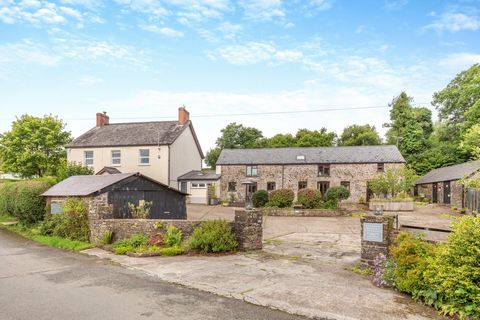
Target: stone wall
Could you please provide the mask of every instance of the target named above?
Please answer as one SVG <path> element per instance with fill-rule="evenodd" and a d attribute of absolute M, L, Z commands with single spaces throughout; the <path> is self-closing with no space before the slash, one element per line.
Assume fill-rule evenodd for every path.
<path fill-rule="evenodd" d="M 389 249 L 394 242 L 395 237 L 397 233 L 394 227 L 394 221 L 395 217 L 388 215 L 377 216 L 373 215 L 368 215 L 361 218 L 361 234 L 362 238 L 361 243 L 361 259 L 362 263 L 369 266 L 373 266 L 375 257 L 376 257 L 380 254 L 388 255 Z M 370 241 L 365 239 L 365 223 L 381 224 L 383 232 L 381 241 Z"/>
<path fill-rule="evenodd" d="M 464 202 L 466 198 L 466 194 L 464 194 L 465 190 L 458 180 L 450 181 L 450 204 L 447 205 L 456 206 L 460 208 L 464 207 Z M 437 204 L 445 204 L 444 199 L 444 182 L 437 182 Z M 431 202 L 432 200 L 433 188 L 433 184 L 424 184 L 419 186 L 419 193 L 425 193 L 429 198 Z"/>
<path fill-rule="evenodd" d="M 383 211 L 391 211 L 395 212 L 402 211 L 413 211 L 414 209 L 414 205 L 413 201 L 370 201 L 369 204 L 369 210 L 372 211 L 376 211 L 377 209 Z"/>
<path fill-rule="evenodd" d="M 221 165 L 220 195 L 222 199 L 230 199 L 230 194 L 234 194 L 236 199 L 240 201 L 245 201 L 245 186 L 241 184 L 247 179 L 256 182 L 258 190 L 267 190 L 267 182 L 275 182 L 276 189 L 285 188 L 293 190 L 296 195 L 298 191 L 298 182 L 306 180 L 308 188 L 317 188 L 318 181 L 328 181 L 331 187 L 340 185 L 342 181 L 346 181 L 350 182 L 350 187 L 351 197 L 344 202 L 351 203 L 358 203 L 360 198 L 366 199 L 367 189 L 367 182 L 377 174 L 377 163 L 370 163 L 366 164 L 330 164 L 330 176 L 318 176 L 318 164 L 272 165 L 258 165 L 258 176 L 254 177 L 246 177 L 246 165 Z M 235 192 L 228 192 L 228 182 L 236 182 L 237 188 Z M 385 169 L 398 166 L 402 166 L 402 164 L 391 164 L 385 163 Z"/>
<path fill-rule="evenodd" d="M 359 212 L 359 210 L 334 209 L 303 209 L 281 208 L 264 208 L 259 210 L 265 216 L 287 216 L 310 217 L 330 217 L 351 216 L 355 212 Z"/>
<path fill-rule="evenodd" d="M 135 234 L 142 234 L 165 233 L 170 224 L 181 230 L 185 239 L 189 237 L 192 233 L 194 228 L 199 225 L 202 221 L 185 220 L 169 220 L 147 219 L 90 219 L 90 241 L 93 243 L 98 243 L 104 233 L 108 231 L 112 231 L 114 235 L 114 240 L 123 239 L 128 238 Z M 262 223 L 262 215 L 260 212 L 252 211 L 239 210 L 235 212 L 235 218 L 234 222 L 229 222 L 237 240 L 239 250 L 258 250 L 262 249 L 263 228 Z"/>

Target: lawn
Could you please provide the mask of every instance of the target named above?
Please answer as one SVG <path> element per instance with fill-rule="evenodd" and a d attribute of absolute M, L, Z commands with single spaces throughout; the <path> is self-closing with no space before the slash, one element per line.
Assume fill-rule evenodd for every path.
<path fill-rule="evenodd" d="M 75 240 L 71 240 L 55 236 L 49 236 L 41 235 L 37 226 L 27 227 L 20 225 L 4 226 L 0 224 L 0 228 L 1 227 L 16 233 L 27 239 L 46 245 L 51 247 L 58 248 L 70 251 L 81 251 L 93 247 L 93 245 L 89 243 Z M 15 221 L 15 219 L 9 216 L 5 215 L 0 215 L 0 222 Z"/>

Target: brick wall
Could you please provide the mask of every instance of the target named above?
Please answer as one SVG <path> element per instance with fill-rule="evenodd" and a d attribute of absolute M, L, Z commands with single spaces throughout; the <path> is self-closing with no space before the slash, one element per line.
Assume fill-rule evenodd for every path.
<path fill-rule="evenodd" d="M 222 199 L 229 199 L 231 192 L 228 192 L 228 182 L 236 182 L 237 190 L 233 193 L 238 200 L 244 201 L 245 193 L 245 186 L 241 183 L 248 179 L 257 182 L 257 190 L 267 190 L 267 182 L 275 182 L 276 189 L 285 188 L 293 190 L 295 194 L 298 192 L 298 181 L 306 181 L 308 188 L 317 188 L 317 182 L 322 181 L 328 181 L 331 187 L 340 185 L 342 181 L 349 181 L 351 197 L 344 202 L 349 203 L 357 203 L 360 198 L 366 199 L 367 186 L 367 182 L 377 174 L 377 163 L 372 163 L 368 164 L 330 164 L 330 176 L 326 177 L 318 177 L 318 165 L 314 164 L 298 165 L 258 165 L 258 177 L 246 177 L 246 165 L 221 165 L 220 195 Z M 398 166 L 402 166 L 402 164 L 385 164 L 385 169 Z"/>

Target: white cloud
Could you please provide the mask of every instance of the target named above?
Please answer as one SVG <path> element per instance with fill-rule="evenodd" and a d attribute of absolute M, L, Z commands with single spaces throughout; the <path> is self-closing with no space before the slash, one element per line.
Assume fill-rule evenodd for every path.
<path fill-rule="evenodd" d="M 239 2 L 239 6 L 244 10 L 244 15 L 246 19 L 265 21 L 271 20 L 274 18 L 281 18 L 285 17 L 286 13 L 281 0 L 243 0 Z"/>
<path fill-rule="evenodd" d="M 103 79 L 92 75 L 85 75 L 80 78 L 78 83 L 83 86 L 91 86 L 103 83 L 104 81 Z"/>
<path fill-rule="evenodd" d="M 115 0 L 115 2 L 126 7 L 130 10 L 148 15 L 152 19 L 157 19 L 165 17 L 171 13 L 157 0 Z"/>
<path fill-rule="evenodd" d="M 480 54 L 466 53 L 455 53 L 447 56 L 441 59 L 440 59 L 438 63 L 440 67 L 450 69 L 448 70 L 460 72 L 460 70 L 464 70 L 476 63 L 480 63 Z"/>
<path fill-rule="evenodd" d="M 54 2 L 31 0 L 25 0 L 18 2 L 12 2 L 7 6 L 0 7 L 0 21 L 7 24 L 22 23 L 30 23 L 36 26 L 40 26 L 43 24 L 64 24 L 68 22 L 67 16 L 81 22 L 82 15 L 78 10 L 64 6 L 57 6 Z"/>
<path fill-rule="evenodd" d="M 183 32 L 171 28 L 165 27 L 160 27 L 156 25 L 140 25 L 139 27 L 144 30 L 147 31 L 163 35 L 165 36 L 175 38 L 184 36 Z"/>
<path fill-rule="evenodd" d="M 384 6 L 386 10 L 392 11 L 399 10 L 409 3 L 409 1 L 407 0 L 386 0 Z"/>
<path fill-rule="evenodd" d="M 32 64 L 41 66 L 54 67 L 58 65 L 61 60 L 61 57 L 55 54 L 47 47 L 27 39 L 26 39 L 19 42 L 0 45 L 0 65 L 28 65 Z"/>
<path fill-rule="evenodd" d="M 445 12 L 438 17 L 435 21 L 430 24 L 423 27 L 423 30 L 434 30 L 439 32 L 446 31 L 453 33 L 463 30 L 471 30 L 475 31 L 480 29 L 480 21 L 479 17 L 470 14 L 459 12 Z"/>

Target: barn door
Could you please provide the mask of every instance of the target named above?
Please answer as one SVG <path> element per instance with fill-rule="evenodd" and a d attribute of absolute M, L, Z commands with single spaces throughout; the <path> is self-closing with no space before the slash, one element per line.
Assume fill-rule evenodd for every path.
<path fill-rule="evenodd" d="M 444 204 L 450 204 L 451 202 L 451 197 L 450 182 L 444 182 Z"/>
<path fill-rule="evenodd" d="M 437 203 L 438 201 L 438 185 L 437 183 L 433 183 L 432 188 L 432 203 Z"/>

